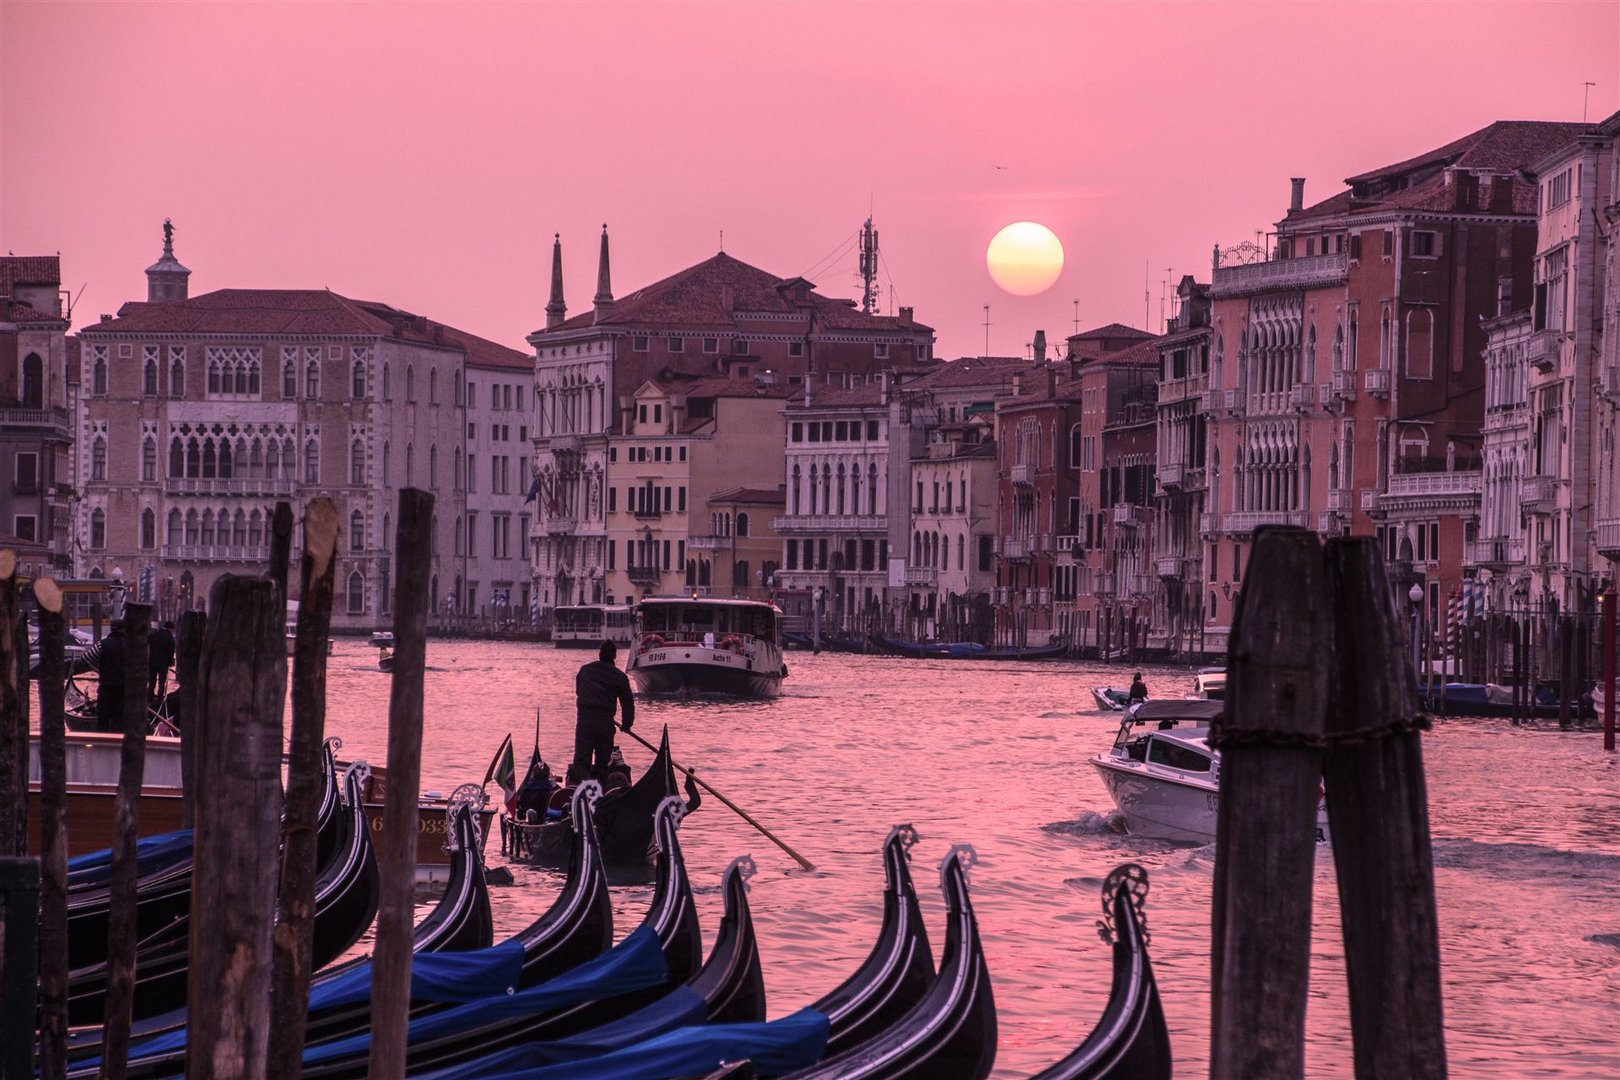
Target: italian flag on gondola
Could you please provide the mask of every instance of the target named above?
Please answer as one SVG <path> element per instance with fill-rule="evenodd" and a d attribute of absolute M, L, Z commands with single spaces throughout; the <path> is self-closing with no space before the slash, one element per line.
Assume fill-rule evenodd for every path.
<path fill-rule="evenodd" d="M 511 734 L 507 734 L 491 762 L 484 781 L 486 785 L 492 780 L 500 787 L 508 814 L 515 814 L 517 787 Z"/>

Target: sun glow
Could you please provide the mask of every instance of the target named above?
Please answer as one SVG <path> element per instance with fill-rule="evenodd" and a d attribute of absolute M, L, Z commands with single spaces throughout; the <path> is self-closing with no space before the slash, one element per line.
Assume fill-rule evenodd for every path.
<path fill-rule="evenodd" d="M 1018 221 L 1003 227 L 990 242 L 986 255 L 987 268 L 992 279 L 1003 290 L 1016 296 L 1033 296 L 1048 290 L 1060 276 L 1064 263 L 1063 247 L 1056 235 L 1048 228 L 1032 221 Z"/>

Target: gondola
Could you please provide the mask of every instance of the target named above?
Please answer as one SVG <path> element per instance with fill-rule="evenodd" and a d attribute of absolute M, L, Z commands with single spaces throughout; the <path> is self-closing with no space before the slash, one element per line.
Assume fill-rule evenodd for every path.
<path fill-rule="evenodd" d="M 648 1005 L 623 1017 L 564 1038 L 522 1044 L 431 1071 L 411 1070 L 410 1075 L 421 1080 L 450 1080 L 488 1076 L 583 1059 L 617 1050 L 687 1024 L 756 1022 L 764 1020 L 766 1006 L 763 980 L 747 894 L 747 880 L 756 873 L 752 858 L 743 855 L 731 862 L 723 876 L 725 908 L 712 952 L 695 976 Z"/>
<path fill-rule="evenodd" d="M 656 816 L 660 846 L 659 877 L 651 907 L 640 928 L 607 953 L 564 974 L 509 993 L 452 1003 L 444 1002 L 413 1008 L 406 1044 L 406 1066 L 411 1072 L 448 1069 L 495 1050 L 534 1041 L 567 1037 L 622 1018 L 676 990 L 700 971 L 702 941 L 684 862 L 676 835 L 681 801 L 672 797 L 661 806 Z M 318 1045 L 307 1045 L 302 1074 L 305 1078 L 364 1077 L 369 1047 L 369 1031 L 358 1031 L 352 1036 Z M 575 797 L 574 813 L 589 820 L 591 798 L 598 786 L 589 781 Z"/>
<path fill-rule="evenodd" d="M 615 866 L 644 865 L 657 851 L 652 817 L 663 800 L 678 793 L 666 726 L 655 758 L 650 766 L 632 785 L 601 795 L 595 806 L 596 832 L 605 861 Z M 508 815 L 502 819 L 503 844 L 508 854 L 520 860 L 546 866 L 556 866 L 570 854 L 572 832 L 567 816 L 551 821 L 527 822 Z M 688 798 L 688 814 L 702 801 L 695 784 L 689 776 L 685 785 Z"/>
<path fill-rule="evenodd" d="M 1168 1080 L 1173 1071 L 1167 1027 L 1146 948 L 1147 936 L 1143 907 L 1148 889 L 1147 872 L 1137 864 L 1123 864 L 1110 873 L 1102 888 L 1103 921 L 1098 924 L 1106 940 L 1111 940 L 1113 949 L 1113 974 L 1109 998 L 1101 1018 L 1086 1040 L 1070 1055 L 1037 1075 L 1033 1080 Z"/>
<path fill-rule="evenodd" d="M 352 767 L 343 780 L 351 801 L 344 813 L 335 815 L 343 833 L 334 859 L 323 867 L 317 879 L 315 902 L 314 964 L 327 963 L 359 939 L 375 915 L 377 899 L 377 870 L 369 832 L 359 798 L 359 782 Z M 185 1004 L 189 963 L 189 888 L 185 914 L 137 944 L 133 1018 L 142 1019 L 173 1011 Z M 106 969 L 104 961 L 69 971 L 69 1023 L 75 1025 L 98 1022 L 103 1015 Z"/>
<path fill-rule="evenodd" d="M 895 656 L 930 659 L 1009 661 L 1032 661 L 1062 658 L 1069 651 L 1069 643 L 1062 638 L 1040 646 L 989 647 L 977 642 L 914 642 L 901 639 L 882 637 L 877 640 L 883 651 Z"/>

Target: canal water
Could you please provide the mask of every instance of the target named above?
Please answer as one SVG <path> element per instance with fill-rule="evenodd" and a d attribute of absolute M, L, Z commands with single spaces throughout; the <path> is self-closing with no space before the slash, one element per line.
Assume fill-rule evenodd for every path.
<path fill-rule="evenodd" d="M 1102 1010 L 1110 980 L 1110 953 L 1097 935 L 1101 880 L 1120 862 L 1139 861 L 1152 875 L 1146 916 L 1179 1076 L 1207 1072 L 1210 907 L 1214 850 L 1127 837 L 1088 758 L 1111 744 L 1117 720 L 1092 708 L 1092 685 L 1128 685 L 1130 671 L 1084 664 L 939 661 L 796 653 L 782 698 L 767 703 L 640 701 L 635 729 L 652 741 L 667 724 L 675 755 L 817 865 L 808 873 L 712 798 L 681 827 L 707 941 L 721 916 L 720 875 L 733 856 L 751 852 L 760 867 L 750 892 L 772 1018 L 808 1004 L 852 972 L 874 942 L 881 909 L 880 845 L 892 824 L 912 823 L 921 836 L 912 863 L 936 955 L 944 942 L 937 865 L 953 843 L 972 844 L 979 858 L 970 881 L 1001 1022 L 996 1076 L 1026 1076 L 1063 1056 L 1086 1035 Z M 1514 729 L 1506 720 L 1440 719 L 1424 742 L 1435 849 L 1449 1062 L 1455 1077 L 1587 1077 L 1620 1076 L 1613 1011 L 1620 992 L 1620 761 L 1602 751 L 1599 736 Z M 590 655 L 540 644 L 434 641 L 429 645 L 423 771 L 424 791 L 480 781 L 500 740 L 512 732 L 521 769 L 539 721 L 539 744 L 547 760 L 565 762 L 571 750 L 574 670 Z M 1347 1000 L 1331 855 L 1319 848 L 1306 1058 L 1312 1077 L 1352 1076 Z M 388 679 L 363 641 L 339 641 L 330 666 L 328 731 L 345 739 L 344 755 L 385 762 Z M 514 886 L 491 889 L 498 936 L 519 930 L 550 905 L 560 881 L 552 872 L 516 866 Z M 616 933 L 628 933 L 645 913 L 650 886 L 615 887 Z M 1188 668 L 1147 668 L 1146 679 L 1155 697 L 1190 693 Z M 621 740 L 639 776 L 651 753 Z M 487 845 L 490 864 L 501 865 L 498 836 Z"/>

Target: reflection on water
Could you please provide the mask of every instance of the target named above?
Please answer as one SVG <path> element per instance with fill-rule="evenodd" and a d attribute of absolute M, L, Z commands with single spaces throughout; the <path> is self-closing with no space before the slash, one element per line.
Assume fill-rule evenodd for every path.
<path fill-rule="evenodd" d="M 943 909 L 934 868 L 953 842 L 971 842 L 981 857 L 971 880 L 1001 1018 L 997 1076 L 1025 1076 L 1062 1056 L 1086 1034 L 1105 1002 L 1111 961 L 1095 930 L 1101 881 L 1119 861 L 1141 861 L 1153 874 L 1148 909 L 1153 955 L 1181 1076 L 1206 1072 L 1212 846 L 1191 848 L 1126 836 L 1088 757 L 1109 745 L 1118 718 L 1093 711 L 1089 687 L 1121 682 L 1122 669 L 1082 665 L 935 661 L 798 653 L 781 699 L 760 703 L 642 701 L 636 729 L 650 740 L 667 723 L 675 755 L 817 865 L 807 873 L 712 798 L 681 829 L 700 912 L 710 941 L 721 911 L 720 874 L 733 856 L 751 852 L 760 863 L 751 894 L 773 1018 L 806 1004 L 848 975 L 872 944 L 881 910 L 880 846 L 891 824 L 911 821 L 921 835 L 913 867 L 936 950 L 943 944 Z M 1593 736 L 1516 731 L 1504 721 L 1440 720 L 1425 741 L 1435 851 L 1450 1065 L 1455 1076 L 1620 1076 L 1620 1056 L 1609 1017 L 1619 995 L 1620 767 Z M 445 792 L 483 776 L 498 742 L 511 731 L 521 760 L 533 741 L 537 711 L 541 752 L 558 762 L 572 749 L 572 675 L 585 656 L 530 643 L 430 642 L 423 789 Z M 1312 1077 L 1350 1077 L 1349 1027 L 1331 855 L 1319 847 L 1307 1066 Z M 344 754 L 384 761 L 389 681 L 361 642 L 340 642 L 331 662 L 329 732 L 345 738 Z M 517 865 L 514 886 L 491 889 L 498 935 L 520 929 L 548 906 L 560 882 L 556 873 Z M 616 928 L 622 934 L 639 922 L 652 895 L 647 884 L 614 888 Z M 1190 690 L 1189 670 L 1149 668 L 1146 681 L 1158 697 Z M 638 772 L 652 755 L 621 739 Z"/>

